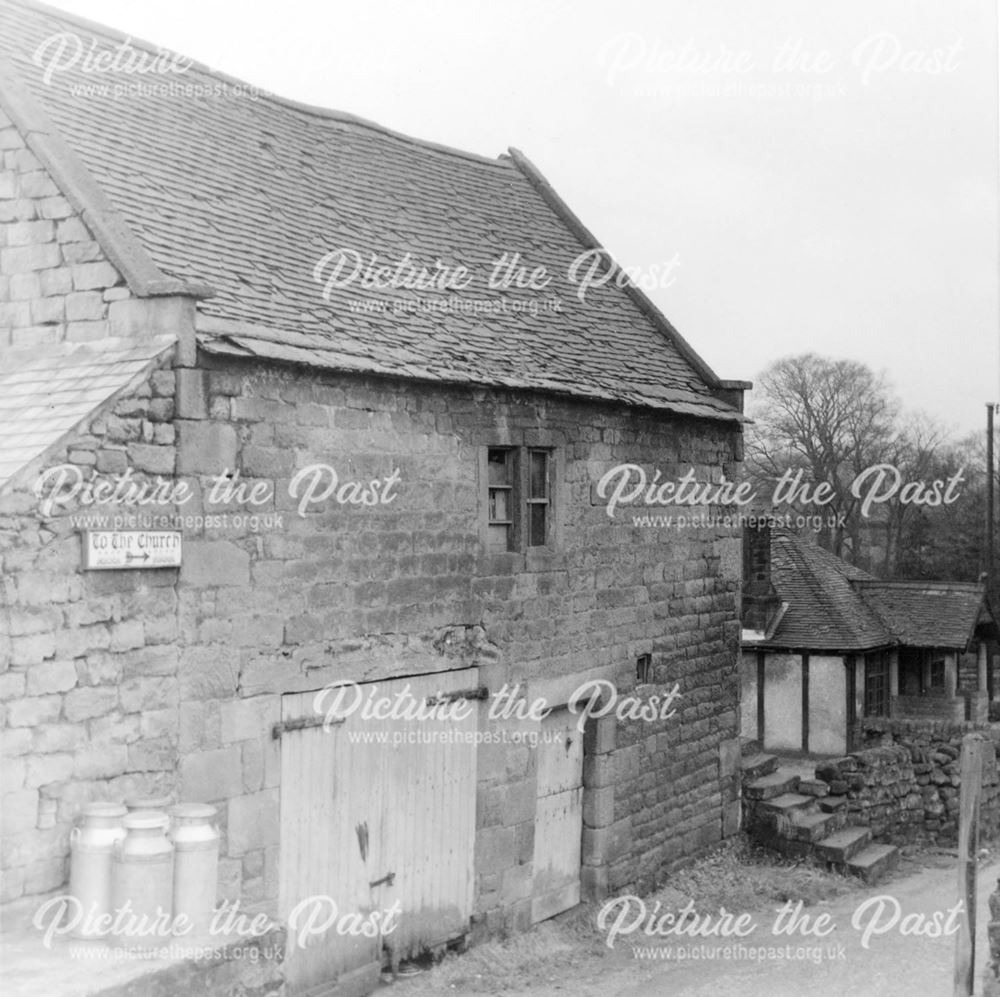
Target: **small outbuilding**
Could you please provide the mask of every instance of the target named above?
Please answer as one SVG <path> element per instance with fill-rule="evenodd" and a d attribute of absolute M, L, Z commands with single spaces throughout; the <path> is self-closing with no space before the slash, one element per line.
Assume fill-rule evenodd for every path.
<path fill-rule="evenodd" d="M 744 545 L 744 596 L 742 614 L 742 731 L 760 740 L 766 749 L 837 755 L 851 750 L 858 721 L 870 717 L 948 721 L 986 721 L 994 684 L 997 625 L 982 584 L 956 582 L 879 580 L 788 530 L 764 527 L 746 530 Z"/>

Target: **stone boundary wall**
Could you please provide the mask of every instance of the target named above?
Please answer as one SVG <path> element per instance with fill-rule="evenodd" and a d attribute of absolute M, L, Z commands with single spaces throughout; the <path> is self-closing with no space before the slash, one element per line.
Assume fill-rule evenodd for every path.
<path fill-rule="evenodd" d="M 982 980 L 982 997 L 1000 997 L 1000 879 L 989 899 L 990 919 L 987 926 L 987 932 L 990 955 L 990 960 L 983 971 Z"/>
<path fill-rule="evenodd" d="M 960 784 L 960 757 L 963 736 L 972 732 L 983 733 L 992 749 L 985 752 L 979 833 L 986 841 L 1000 836 L 1000 781 L 997 770 L 996 751 L 1000 731 L 988 725 L 968 723 L 955 724 L 913 721 L 867 721 L 863 730 L 873 746 L 816 766 L 816 777 L 829 785 L 831 795 L 846 795 L 850 823 L 869 826 L 874 836 L 901 843 L 921 841 L 942 844 L 956 843 Z"/>

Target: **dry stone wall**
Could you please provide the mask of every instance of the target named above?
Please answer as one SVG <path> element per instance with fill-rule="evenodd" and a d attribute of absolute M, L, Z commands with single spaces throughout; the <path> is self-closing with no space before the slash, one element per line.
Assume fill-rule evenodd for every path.
<path fill-rule="evenodd" d="M 866 721 L 865 733 L 874 746 L 817 766 L 816 777 L 827 784 L 831 795 L 846 796 L 849 822 L 870 827 L 873 834 L 897 842 L 928 841 L 953 845 L 957 838 L 962 738 L 971 731 L 982 731 L 987 737 L 981 805 L 980 828 L 984 840 L 995 839 L 1000 831 L 1000 780 L 997 773 L 996 746 L 1000 737 L 987 726 L 971 724 L 950 724 L 927 721 Z"/>

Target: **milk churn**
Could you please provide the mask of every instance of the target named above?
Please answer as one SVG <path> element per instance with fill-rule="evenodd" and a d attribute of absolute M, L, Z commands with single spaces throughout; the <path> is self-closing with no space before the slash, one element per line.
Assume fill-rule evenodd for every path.
<path fill-rule="evenodd" d="M 153 811 L 135 811 L 122 818 L 126 836 L 116 845 L 112 870 L 112 911 L 118 919 L 115 934 L 120 939 L 148 945 L 162 944 L 169 933 L 172 904 L 174 847 L 166 835 L 169 819 L 165 813 Z"/>
<path fill-rule="evenodd" d="M 202 803 L 182 803 L 171 807 L 171 838 L 175 847 L 173 909 L 177 930 L 183 931 L 186 924 L 190 923 L 189 935 L 203 935 L 208 932 L 216 902 L 220 835 L 212 821 L 216 814 L 216 808 Z M 181 914 L 188 920 L 180 920 Z"/>
<path fill-rule="evenodd" d="M 110 913 L 112 907 L 111 890 L 113 856 L 116 845 L 126 835 L 122 822 L 127 809 L 119 804 L 107 802 L 94 802 L 84 806 L 77 824 L 70 832 L 71 860 L 69 893 L 79 901 L 81 913 L 71 934 L 78 938 L 100 938 L 108 932 L 106 924 L 102 926 L 98 919 Z"/>

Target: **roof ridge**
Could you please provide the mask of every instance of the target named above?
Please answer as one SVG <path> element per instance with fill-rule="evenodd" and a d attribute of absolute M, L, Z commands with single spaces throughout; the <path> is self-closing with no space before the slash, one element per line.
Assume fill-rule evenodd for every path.
<path fill-rule="evenodd" d="M 815 553 L 818 558 L 826 563 L 843 577 L 850 582 L 867 580 L 878 581 L 876 577 L 863 569 L 846 561 L 842 558 L 818 544 L 808 544 L 810 550 Z M 863 577 L 856 577 L 847 571 L 851 572 Z"/>
<path fill-rule="evenodd" d="M 398 141 L 434 152 L 465 159 L 507 170 L 511 169 L 509 158 L 504 154 L 492 157 L 412 136 L 351 113 L 308 103 L 277 94 L 262 87 L 214 68 L 184 55 L 190 63 L 189 68 L 223 82 L 260 91 L 258 98 L 308 116 L 342 124 L 352 125 L 375 132 Z M 162 51 L 164 46 L 134 36 L 112 27 L 35 0 L 0 0 L 0 6 L 29 8 L 118 40 L 126 41 L 136 48 L 148 51 Z"/>
<path fill-rule="evenodd" d="M 860 589 L 854 588 L 861 602 L 876 619 L 880 621 L 885 630 L 898 645 L 902 640 L 902 633 L 901 629 L 895 626 L 890 618 L 878 608 L 877 604 L 873 604 L 866 598 L 864 592 Z"/>

